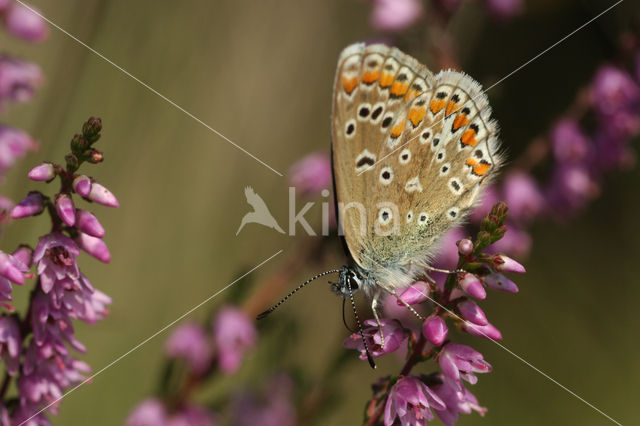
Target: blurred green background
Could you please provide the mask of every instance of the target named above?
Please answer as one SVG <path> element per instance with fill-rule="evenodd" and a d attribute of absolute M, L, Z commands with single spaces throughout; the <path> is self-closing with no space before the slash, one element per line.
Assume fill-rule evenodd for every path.
<path fill-rule="evenodd" d="M 71 137 L 90 114 L 103 118 L 104 132 L 98 148 L 105 152 L 105 163 L 84 168 L 114 192 L 122 205 L 117 209 L 91 207 L 107 230 L 106 240 L 113 254 L 110 266 L 84 256 L 80 265 L 94 285 L 114 298 L 109 317 L 95 327 L 77 324 L 78 337 L 89 349 L 84 359 L 97 371 L 147 337 L 281 248 L 285 251 L 253 275 L 256 284 L 296 255 L 296 239 L 253 224 L 234 236 L 242 216 L 248 210 L 242 189 L 249 184 L 264 198 L 283 227 L 287 219 L 288 181 L 262 166 L 53 27 L 49 39 L 36 47 L 1 36 L 2 50 L 40 63 L 47 78 L 35 101 L 2 112 L 2 121 L 25 129 L 42 143 L 41 151 L 27 156 L 9 174 L 0 191 L 15 200 L 38 185 L 27 180 L 25 171 L 42 160 L 61 161 Z M 33 1 L 43 14 L 282 173 L 306 152 L 329 149 L 331 92 L 337 55 L 348 43 L 378 37 L 368 24 L 370 6 L 366 1 L 234 0 L 204 2 L 61 0 L 55 2 Z M 638 219 L 640 168 L 609 175 L 602 195 L 581 215 L 563 224 L 544 222 L 532 227 L 533 253 L 524 263 L 529 273 L 518 278 L 519 295 L 492 294 L 483 306 L 491 321 L 503 331 L 505 346 L 625 425 L 640 421 L 635 404 L 640 383 L 638 302 L 640 290 L 636 260 L 640 255 L 640 223 Z M 488 93 L 511 159 L 518 157 L 530 139 L 543 133 L 572 100 L 577 89 L 588 83 L 599 63 L 612 57 L 619 33 L 638 17 L 638 2 L 628 0 Z M 487 87 L 610 5 L 613 1 L 543 1 L 529 1 L 524 16 L 497 24 L 474 1 L 464 5 L 449 26 L 463 68 Z M 484 420 L 475 414 L 461 418 L 462 425 L 609 424 L 605 418 L 491 342 L 475 340 L 475 345 L 495 369 L 471 389 L 489 410 Z M 162 364 L 162 334 L 62 401 L 60 416 L 50 416 L 55 425 L 120 425 L 133 406 L 156 388 Z M 285 308 L 297 321 L 296 344 L 283 353 L 278 365 L 251 358 L 252 372 L 301 364 L 313 380 L 347 335 L 340 316 L 340 301 L 318 282 Z M 359 424 L 371 384 L 381 375 L 399 371 L 400 360 L 386 357 L 374 373 L 365 362 L 353 362 L 341 378 L 343 398 L 320 424 Z M 18 221 L 6 229 L 1 248 L 8 251 L 21 241 L 32 243 L 49 230 L 43 217 Z M 434 65 L 419 36 L 407 36 L 400 46 L 429 66 Z M 225 293 L 191 316 L 204 320 L 225 298 Z M 309 265 L 289 286 L 319 271 L 320 265 Z M 336 253 L 324 266 L 338 266 L 344 261 L 336 245 Z M 14 293 L 26 295 L 28 289 L 18 287 Z"/>

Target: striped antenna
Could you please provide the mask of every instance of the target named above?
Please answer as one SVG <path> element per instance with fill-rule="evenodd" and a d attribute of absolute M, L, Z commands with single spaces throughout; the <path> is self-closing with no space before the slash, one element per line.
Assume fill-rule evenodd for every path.
<path fill-rule="evenodd" d="M 329 270 L 331 271 L 326 271 L 315 276 L 306 281 L 293 290 L 276 304 L 267 310 L 261 313 L 257 316 L 257 320 L 263 319 L 275 310 L 297 292 L 308 284 L 317 279 L 326 275 L 340 272 L 340 270 Z"/>
<path fill-rule="evenodd" d="M 356 308 L 351 287 L 351 285 L 347 280 L 347 286 L 349 293 L 351 303 L 354 313 L 358 328 L 359 333 L 363 342 L 369 364 L 374 369 L 376 369 L 376 365 L 369 350 L 362 328 Z"/>

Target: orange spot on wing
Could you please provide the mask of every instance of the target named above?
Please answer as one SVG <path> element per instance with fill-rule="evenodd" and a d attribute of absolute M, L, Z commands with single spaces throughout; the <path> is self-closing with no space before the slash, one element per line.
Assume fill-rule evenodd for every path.
<path fill-rule="evenodd" d="M 444 114 L 448 117 L 449 116 L 460 109 L 460 106 L 456 103 L 452 101 L 449 101 L 446 108 L 446 113 Z"/>
<path fill-rule="evenodd" d="M 409 101 L 413 99 L 419 95 L 420 93 L 421 92 L 413 88 L 409 90 L 405 96 L 405 100 Z"/>
<path fill-rule="evenodd" d="M 379 83 L 381 88 L 385 88 L 391 86 L 393 82 L 394 78 L 394 75 L 387 73 L 383 73 L 381 77 L 380 78 Z"/>
<path fill-rule="evenodd" d="M 473 158 L 468 158 L 465 162 L 465 164 L 472 167 L 477 165 L 477 160 Z"/>
<path fill-rule="evenodd" d="M 477 143 L 476 136 L 476 132 L 474 129 L 470 128 L 463 133 L 461 137 L 461 142 L 465 145 L 472 146 L 472 147 L 476 145 Z"/>
<path fill-rule="evenodd" d="M 342 81 L 343 87 L 345 91 L 347 94 L 351 94 L 356 87 L 358 83 L 358 81 L 357 77 L 349 78 L 347 77 L 343 77 Z"/>
<path fill-rule="evenodd" d="M 396 81 L 393 85 L 390 92 L 392 96 L 399 96 L 404 95 L 407 91 L 409 87 L 409 84 Z"/>
<path fill-rule="evenodd" d="M 431 112 L 435 115 L 436 114 L 444 108 L 446 101 L 441 99 L 433 99 L 430 103 L 430 108 Z"/>
<path fill-rule="evenodd" d="M 465 113 L 460 113 L 462 114 L 458 114 L 454 120 L 452 127 L 452 131 L 456 131 L 461 127 L 465 126 L 469 121 Z"/>
<path fill-rule="evenodd" d="M 477 175 L 481 176 L 487 173 L 491 166 L 491 164 L 483 162 L 473 167 L 473 172 Z"/>
<path fill-rule="evenodd" d="M 392 128 L 390 136 L 395 139 L 401 135 L 404 128 L 405 122 L 405 121 L 404 117 L 401 121 Z"/>
<path fill-rule="evenodd" d="M 363 74 L 362 78 L 362 82 L 369 85 L 372 84 L 377 81 L 380 76 L 380 72 L 379 70 L 375 70 L 373 71 L 367 71 Z"/>
<path fill-rule="evenodd" d="M 412 124 L 414 128 L 418 126 L 419 124 L 424 118 L 426 114 L 426 110 L 423 106 L 419 108 L 412 108 L 409 113 L 408 117 Z"/>

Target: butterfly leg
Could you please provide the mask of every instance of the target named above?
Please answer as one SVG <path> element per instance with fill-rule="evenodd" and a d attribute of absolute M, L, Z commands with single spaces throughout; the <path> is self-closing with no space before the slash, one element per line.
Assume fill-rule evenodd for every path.
<path fill-rule="evenodd" d="M 378 300 L 378 295 L 377 295 L 372 298 L 371 308 L 375 319 L 377 323 L 381 339 L 381 345 L 383 349 L 385 345 L 384 334 L 383 336 L 382 326 L 377 312 Z"/>
<path fill-rule="evenodd" d="M 426 269 L 430 271 L 439 272 L 447 274 L 453 274 L 457 273 L 466 272 L 462 269 L 450 270 L 436 268 L 428 265 L 423 265 Z"/>
<path fill-rule="evenodd" d="M 384 291 L 385 291 L 393 296 L 403 304 L 416 316 L 421 320 L 422 320 L 426 319 L 421 315 L 410 305 L 399 296 L 395 291 L 391 291 L 383 287 Z"/>

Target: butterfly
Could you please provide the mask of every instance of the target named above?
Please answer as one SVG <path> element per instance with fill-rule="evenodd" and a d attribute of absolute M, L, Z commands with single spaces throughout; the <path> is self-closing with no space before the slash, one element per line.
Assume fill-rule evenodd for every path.
<path fill-rule="evenodd" d="M 434 269 L 430 264 L 442 237 L 448 230 L 460 224 L 480 200 L 483 190 L 494 177 L 502 162 L 497 123 L 491 117 L 491 109 L 480 85 L 466 74 L 451 70 L 443 71 L 435 75 L 415 59 L 395 48 L 380 44 L 356 43 L 345 48 L 339 57 L 333 92 L 332 133 L 332 162 L 339 226 L 350 262 L 340 269 L 325 272 L 304 283 L 263 315 L 269 313 L 294 293 L 316 278 L 338 272 L 338 282 L 333 284 L 334 291 L 351 300 L 354 310 L 353 293 L 361 289 L 370 299 L 373 313 L 380 326 L 377 310 L 384 293 L 391 294 L 403 302 L 397 293 Z M 404 304 L 417 315 L 411 306 Z"/>

